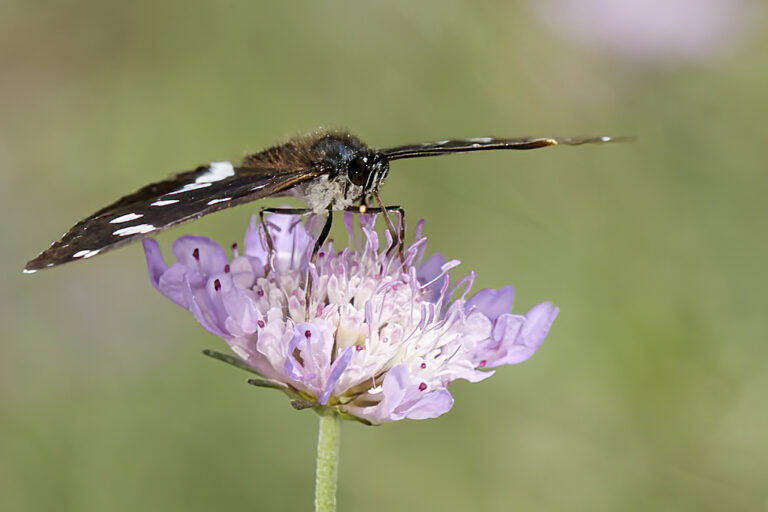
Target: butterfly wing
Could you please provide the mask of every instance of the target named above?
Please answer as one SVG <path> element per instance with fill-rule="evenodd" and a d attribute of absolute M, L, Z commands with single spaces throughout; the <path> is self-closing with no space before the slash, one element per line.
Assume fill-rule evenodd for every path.
<path fill-rule="evenodd" d="M 272 168 L 234 167 L 230 162 L 216 162 L 209 165 L 175 175 L 163 181 L 150 184 L 102 209 L 85 219 L 79 222 L 41 254 L 26 264 L 24 271 L 30 272 L 80 259 L 88 258 L 125 244 L 143 236 L 189 221 L 228 207 L 275 195 L 318 175 L 318 171 L 311 169 L 285 171 Z"/>
<path fill-rule="evenodd" d="M 557 145 L 576 145 L 626 141 L 631 139 L 626 137 L 584 137 L 562 138 L 537 138 L 533 137 L 513 138 L 504 138 L 482 137 L 483 138 L 446 140 L 401 146 L 385 149 L 381 151 L 389 160 L 434 156 L 445 154 L 492 150 L 524 150 L 535 149 Z"/>

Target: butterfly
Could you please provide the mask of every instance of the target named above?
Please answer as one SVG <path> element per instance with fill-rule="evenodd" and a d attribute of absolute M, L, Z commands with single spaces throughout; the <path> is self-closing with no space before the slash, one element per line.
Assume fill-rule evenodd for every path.
<path fill-rule="evenodd" d="M 569 145 L 615 142 L 626 138 L 604 137 L 557 138 L 483 138 L 447 140 L 400 146 L 378 150 L 370 147 L 348 132 L 321 130 L 308 135 L 297 137 L 246 157 L 238 164 L 227 162 L 214 162 L 145 186 L 101 209 L 77 223 L 57 241 L 25 265 L 24 272 L 29 273 L 76 260 L 87 259 L 145 236 L 226 208 L 268 197 L 291 196 L 299 198 L 307 204 L 307 209 L 290 209 L 294 212 L 329 212 L 325 233 L 330 230 L 331 211 L 358 208 L 363 211 L 373 198 L 387 212 L 377 192 L 389 173 L 390 163 L 395 160 L 488 150 L 529 150 L 562 144 Z"/>

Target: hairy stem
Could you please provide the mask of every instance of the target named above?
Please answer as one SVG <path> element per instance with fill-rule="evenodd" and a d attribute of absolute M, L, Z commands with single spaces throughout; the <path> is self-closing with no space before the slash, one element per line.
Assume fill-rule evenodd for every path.
<path fill-rule="evenodd" d="M 338 459 L 340 443 L 340 427 L 341 421 L 339 415 L 334 412 L 320 416 L 316 469 L 315 508 L 315 512 L 334 512 L 336 508 L 336 492 L 338 469 Z"/>

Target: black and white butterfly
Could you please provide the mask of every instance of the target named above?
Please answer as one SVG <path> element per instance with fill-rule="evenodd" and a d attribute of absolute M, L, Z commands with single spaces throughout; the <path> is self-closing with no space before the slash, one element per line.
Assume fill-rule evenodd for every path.
<path fill-rule="evenodd" d="M 390 162 L 395 160 L 484 150 L 527 150 L 562 144 L 571 145 L 611 142 L 619 139 L 610 137 L 558 138 L 527 138 L 505 139 L 491 137 L 461 140 L 445 140 L 379 150 L 371 148 L 349 133 L 334 131 L 319 131 L 310 135 L 296 138 L 246 157 L 237 165 L 229 162 L 214 162 L 148 185 L 118 200 L 79 222 L 41 254 L 27 263 L 24 269 L 26 273 L 80 259 L 87 259 L 147 235 L 220 210 L 266 197 L 293 196 L 302 199 L 313 212 L 329 211 L 328 229 L 330 227 L 330 211 L 364 206 L 373 198 L 383 207 L 377 193 L 388 173 Z"/>

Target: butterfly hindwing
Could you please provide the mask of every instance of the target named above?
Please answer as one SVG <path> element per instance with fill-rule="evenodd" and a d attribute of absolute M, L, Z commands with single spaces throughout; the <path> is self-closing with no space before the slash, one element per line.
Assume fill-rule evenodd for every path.
<path fill-rule="evenodd" d="M 234 167 L 230 162 L 217 162 L 175 175 L 165 180 L 148 185 L 100 210 L 78 223 L 37 257 L 27 263 L 24 270 L 29 272 L 79 259 L 91 257 L 151 233 L 239 204 L 274 195 L 317 175 L 317 171 L 310 169 L 285 171 L 272 168 Z"/>

